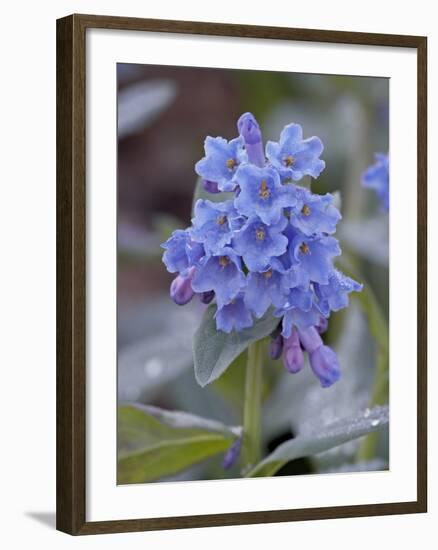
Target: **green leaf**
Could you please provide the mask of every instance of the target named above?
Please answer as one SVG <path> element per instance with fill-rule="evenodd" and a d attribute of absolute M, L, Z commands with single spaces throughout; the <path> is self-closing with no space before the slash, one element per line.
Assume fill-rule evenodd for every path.
<path fill-rule="evenodd" d="M 230 199 L 234 198 L 234 193 L 229 192 L 215 193 L 210 193 L 205 190 L 202 184 L 202 178 L 198 178 L 196 182 L 193 196 L 192 207 L 192 217 L 194 214 L 194 210 L 196 202 L 200 199 L 207 199 L 213 202 L 221 202 Z"/>
<path fill-rule="evenodd" d="M 118 410 L 118 468 L 117 472 L 118 482 L 122 484 L 147 482 L 170 476 L 204 459 L 227 450 L 235 438 L 240 435 L 240 428 L 230 428 L 219 422 L 179 411 L 166 411 L 155 407 L 136 404 L 120 406 Z"/>
<path fill-rule="evenodd" d="M 342 444 L 383 428 L 389 424 L 389 410 L 387 406 L 378 406 L 361 414 L 361 415 L 339 420 L 325 427 L 323 431 L 318 433 L 300 434 L 295 438 L 280 445 L 269 455 L 247 474 L 247 477 L 261 477 L 274 475 L 278 470 L 288 462 L 298 458 L 312 456 L 338 446 Z"/>
<path fill-rule="evenodd" d="M 239 355 L 253 342 L 269 335 L 279 323 L 279 319 L 274 317 L 270 310 L 260 319 L 255 321 L 253 326 L 240 332 L 233 331 L 229 334 L 217 330 L 214 316 L 216 309 L 216 305 L 210 305 L 205 312 L 200 325 L 194 336 L 193 343 L 193 348 L 195 375 L 198 384 L 203 387 L 218 378 Z"/>

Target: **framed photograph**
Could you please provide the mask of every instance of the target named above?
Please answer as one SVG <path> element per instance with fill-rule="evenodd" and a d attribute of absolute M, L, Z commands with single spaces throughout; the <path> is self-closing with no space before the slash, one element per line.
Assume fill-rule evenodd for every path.
<path fill-rule="evenodd" d="M 427 508 L 426 378 L 427 44 L 425 37 L 83 15 L 73 15 L 57 21 L 57 529 L 75 535 L 425 512 Z"/>

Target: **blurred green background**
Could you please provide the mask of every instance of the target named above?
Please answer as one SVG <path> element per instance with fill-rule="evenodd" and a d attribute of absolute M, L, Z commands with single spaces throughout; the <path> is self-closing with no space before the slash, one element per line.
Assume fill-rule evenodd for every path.
<path fill-rule="evenodd" d="M 327 168 L 311 185 L 314 193 L 339 192 L 342 219 L 336 236 L 340 239 L 345 259 L 352 268 L 361 272 L 372 289 L 386 318 L 388 309 L 388 216 L 382 213 L 373 194 L 360 186 L 360 175 L 373 160 L 374 151 L 388 152 L 389 80 L 380 78 L 284 73 L 273 72 L 117 64 L 118 90 L 118 398 L 120 403 L 135 402 L 188 411 L 233 425 L 240 425 L 244 370 L 239 361 L 212 385 L 202 389 L 195 383 L 190 342 L 204 308 L 195 298 L 188 306 L 178 307 L 169 298 L 168 290 L 172 277 L 161 262 L 162 250 L 159 246 L 174 229 L 190 226 L 192 196 L 196 180 L 193 164 L 203 156 L 203 142 L 207 135 L 231 138 L 237 136 L 236 121 L 243 112 L 252 111 L 262 127 L 264 140 L 277 140 L 284 125 L 294 121 L 303 127 L 304 137 L 319 136 L 326 147 L 322 156 Z M 367 406 L 374 374 L 376 349 L 366 318 L 354 301 L 349 309 L 332 316 L 325 340 L 334 346 L 340 358 L 344 376 L 333 388 L 322 390 L 308 368 L 297 376 L 287 374 L 279 361 L 265 363 L 264 436 L 265 452 L 297 433 L 325 424 Z M 386 468 L 388 463 L 387 435 L 380 438 L 380 447 L 372 462 L 353 464 L 358 441 L 351 442 L 316 457 L 294 461 L 281 470 L 280 474 L 292 474 Z M 220 456 L 194 466 L 170 479 L 203 479 L 235 477 L 238 470 L 223 471 Z"/>

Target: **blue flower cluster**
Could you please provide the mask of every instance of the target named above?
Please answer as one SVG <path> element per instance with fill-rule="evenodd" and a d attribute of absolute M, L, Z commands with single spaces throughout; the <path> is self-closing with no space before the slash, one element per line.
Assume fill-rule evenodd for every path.
<path fill-rule="evenodd" d="M 318 195 L 294 183 L 306 176 L 317 178 L 326 166 L 320 158 L 324 146 L 318 137 L 303 138 L 301 125 L 288 124 L 281 133 L 279 142 L 268 141 L 264 150 L 259 124 L 251 113 L 244 113 L 237 122 L 239 136 L 229 142 L 221 137 L 207 137 L 205 143 L 205 157 L 196 164 L 195 170 L 202 179 L 204 188 L 211 193 L 232 192 L 234 197 L 221 202 L 199 199 L 195 206 L 191 228 L 178 230 L 162 245 L 165 250 L 163 260 L 169 272 L 178 274 L 171 286 L 171 296 L 177 304 L 186 304 L 197 293 L 205 304 L 216 299 L 217 309 L 215 316 L 217 329 L 229 333 L 233 330 L 240 331 L 252 326 L 254 317 L 260 318 L 272 307 L 273 315 L 279 318 L 279 328 L 272 337 L 271 354 L 276 359 L 282 355 L 286 368 L 291 372 L 298 372 L 304 365 L 303 350 L 308 352 L 311 366 L 324 388 L 339 379 L 339 364 L 333 351 L 323 344 L 320 335 L 326 327 L 330 313 L 347 306 L 349 292 L 361 290 L 362 286 L 336 269 L 332 260 L 341 254 L 339 243 L 333 236 L 341 216 L 334 204 L 332 194 Z"/>
<path fill-rule="evenodd" d="M 375 153 L 375 163 L 367 168 L 362 175 L 362 185 L 367 188 L 374 190 L 380 202 L 382 208 L 385 212 L 389 212 L 389 157 L 387 154 L 379 153 Z"/>

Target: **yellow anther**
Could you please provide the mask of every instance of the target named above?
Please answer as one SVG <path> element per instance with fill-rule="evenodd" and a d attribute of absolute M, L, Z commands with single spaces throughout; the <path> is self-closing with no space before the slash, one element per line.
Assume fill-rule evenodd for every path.
<path fill-rule="evenodd" d="M 265 230 L 262 228 L 258 228 L 255 233 L 256 233 L 256 236 L 257 240 L 264 240 L 265 236 Z"/>
<path fill-rule="evenodd" d="M 270 190 L 267 184 L 266 180 L 262 180 L 260 187 L 259 194 L 262 199 L 266 199 L 269 198 L 270 194 Z"/>
<path fill-rule="evenodd" d="M 305 216 L 309 216 L 311 212 L 310 207 L 308 205 L 304 205 L 301 210 L 301 213 Z"/>

